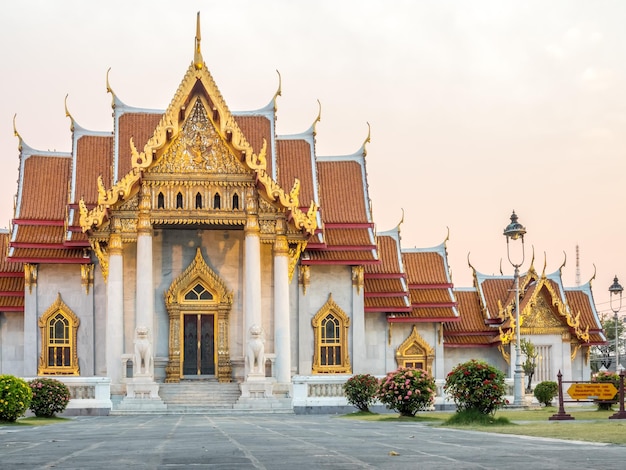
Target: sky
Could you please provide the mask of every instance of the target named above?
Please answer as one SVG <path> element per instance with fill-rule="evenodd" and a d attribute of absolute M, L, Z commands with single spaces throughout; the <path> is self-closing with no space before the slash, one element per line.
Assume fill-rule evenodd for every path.
<path fill-rule="evenodd" d="M 318 155 L 345 155 L 357 152 L 372 129 L 366 157 L 369 189 L 377 231 L 383 232 L 399 225 L 404 248 L 437 246 L 446 239 L 452 279 L 456 287 L 471 287 L 473 272 L 467 261 L 481 274 L 513 274 L 503 233 L 513 209 L 526 229 L 524 273 L 533 258 L 536 270 L 551 273 L 561 268 L 565 286 L 592 281 L 598 312 L 612 315 L 608 289 L 616 274 L 626 287 L 626 199 L 624 195 L 626 151 L 626 1 L 508 1 L 430 0 L 416 1 L 352 0 L 337 1 L 247 0 L 172 0 L 42 1 L 24 0 L 4 4 L 0 24 L 0 227 L 9 226 L 17 184 L 19 158 L 18 140 L 13 134 L 13 120 L 26 145 L 41 150 L 71 151 L 70 120 L 65 116 L 64 99 L 78 125 L 96 131 L 112 131 L 111 96 L 106 93 L 106 72 L 117 96 L 128 105 L 165 110 L 192 60 L 197 12 L 201 13 L 202 55 L 231 111 L 259 109 L 269 103 L 278 88 L 278 71 L 282 79 L 282 96 L 278 98 L 277 134 L 303 133 L 314 122 L 321 102 L 321 122 L 317 125 L 316 148 Z M 519 262 L 519 245 L 513 245 L 512 256 Z"/>

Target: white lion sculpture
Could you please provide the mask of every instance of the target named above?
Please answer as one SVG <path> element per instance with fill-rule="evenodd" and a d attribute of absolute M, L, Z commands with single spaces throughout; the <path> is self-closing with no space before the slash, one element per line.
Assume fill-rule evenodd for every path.
<path fill-rule="evenodd" d="M 148 328 L 144 327 L 137 327 L 135 331 L 134 352 L 134 357 L 133 372 L 134 376 L 152 376 L 153 370 L 152 346 L 150 341 Z"/>

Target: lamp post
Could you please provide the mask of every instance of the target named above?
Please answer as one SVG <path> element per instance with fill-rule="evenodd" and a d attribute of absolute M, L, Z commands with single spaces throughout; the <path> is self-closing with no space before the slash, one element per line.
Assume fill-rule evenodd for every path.
<path fill-rule="evenodd" d="M 619 340 L 618 317 L 618 312 L 620 311 L 622 304 L 622 297 L 623 287 L 619 284 L 617 276 L 615 275 L 613 283 L 609 288 L 610 296 L 610 303 L 611 309 L 614 313 L 615 333 L 615 345 L 616 369 L 616 373 L 620 373 L 619 346 Z M 619 294 L 619 306 L 616 308 L 614 308 L 613 303 L 613 296 Z"/>
<path fill-rule="evenodd" d="M 516 358 L 514 376 L 514 406 L 522 406 L 523 402 L 522 394 L 523 386 L 523 371 L 521 363 L 520 328 L 519 295 L 519 267 L 524 263 L 524 235 L 526 231 L 525 227 L 518 222 L 518 217 L 514 210 L 510 218 L 510 224 L 506 226 L 503 233 L 506 237 L 507 243 L 507 254 L 509 262 L 514 268 L 515 292 L 515 312 L 516 334 L 516 346 L 515 344 Z M 521 260 L 518 264 L 511 259 L 509 240 L 515 241 L 521 238 Z"/>

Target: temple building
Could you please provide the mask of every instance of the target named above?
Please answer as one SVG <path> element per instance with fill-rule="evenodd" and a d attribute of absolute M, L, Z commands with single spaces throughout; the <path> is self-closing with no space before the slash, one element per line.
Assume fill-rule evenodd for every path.
<path fill-rule="evenodd" d="M 401 242 L 401 224 L 386 231 L 377 231 L 368 190 L 365 141 L 353 155 L 318 156 L 315 145 L 317 117 L 309 128 L 296 135 L 280 135 L 276 125 L 278 90 L 263 109 L 240 112 L 230 110 L 202 58 L 199 16 L 192 61 L 166 110 L 145 109 L 124 104 L 107 81 L 113 110 L 111 130 L 93 131 L 82 128 L 66 106 L 72 133 L 70 152 L 42 151 L 29 147 L 16 128 L 19 148 L 19 179 L 11 228 L 0 236 L 0 373 L 24 377 L 53 376 L 71 386 L 73 410 L 88 413 L 168 411 L 207 407 L 308 411 L 346 405 L 341 386 L 353 374 L 368 373 L 380 376 L 401 366 L 427 369 L 438 381 L 438 405 L 447 402 L 441 389 L 447 373 L 460 362 L 473 358 L 487 361 L 503 370 L 512 384 L 515 355 L 515 295 L 513 276 L 486 276 L 472 268 L 474 284 L 470 289 L 452 285 L 445 239 L 436 247 L 404 249 Z M 539 352 L 535 381 L 554 380 L 559 369 L 566 380 L 590 378 L 589 348 L 606 343 L 589 284 L 573 288 L 563 287 L 560 269 L 553 273 L 537 272 L 533 264 L 520 278 L 519 300 L 521 336 L 530 339 Z"/>

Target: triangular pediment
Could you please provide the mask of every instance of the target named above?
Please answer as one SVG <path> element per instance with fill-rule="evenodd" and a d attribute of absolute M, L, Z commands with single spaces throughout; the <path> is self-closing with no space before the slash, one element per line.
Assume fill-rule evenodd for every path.
<path fill-rule="evenodd" d="M 230 174 L 251 174 L 250 169 L 246 168 L 232 153 L 208 117 L 206 108 L 207 103 L 198 96 L 188 117 L 181 127 L 181 132 L 174 138 L 161 155 L 159 159 L 153 163 L 146 173 L 166 173 L 175 175 L 188 173 L 217 174 L 221 175 Z"/>
<path fill-rule="evenodd" d="M 546 289 L 542 289 L 535 293 L 522 312 L 522 319 L 521 328 L 524 333 L 531 334 L 550 334 L 559 333 L 568 329 L 566 319 L 558 313 L 558 309 L 555 305 L 554 299 L 551 298 L 550 292 Z"/>
<path fill-rule="evenodd" d="M 257 153 L 248 141 L 225 102 L 202 58 L 200 50 L 199 20 L 194 58 L 167 109 L 143 149 L 137 149 L 132 139 L 128 143 L 131 149 L 131 170 L 110 189 L 105 188 L 101 177 L 98 181 L 98 205 L 89 211 L 82 199 L 79 204 L 81 228 L 86 231 L 101 227 L 108 216 L 109 210 L 137 192 L 143 174 L 153 172 L 174 172 L 188 174 L 192 172 L 217 172 L 224 171 L 228 174 L 242 174 L 249 173 L 254 182 L 260 196 L 279 210 L 287 213 L 288 219 L 295 229 L 309 235 L 313 234 L 317 227 L 317 206 L 312 200 L 307 212 L 302 212 L 299 197 L 300 184 L 297 178 L 288 192 L 268 174 L 266 156 L 268 149 L 266 138 Z"/>

